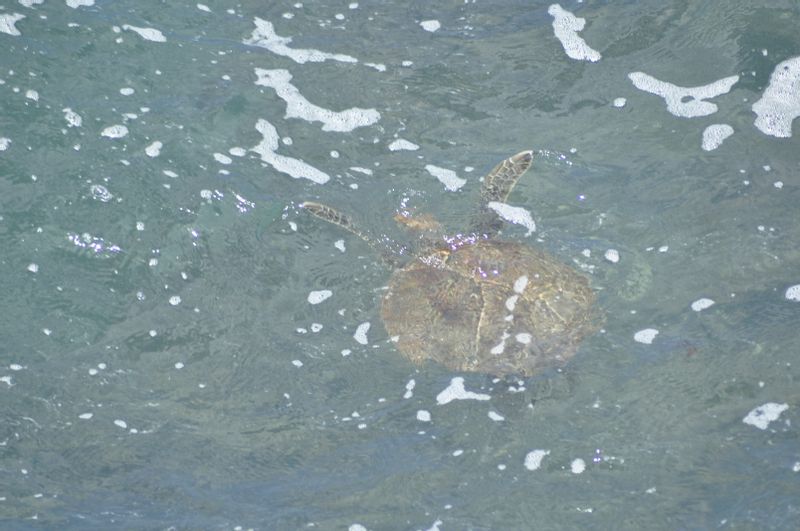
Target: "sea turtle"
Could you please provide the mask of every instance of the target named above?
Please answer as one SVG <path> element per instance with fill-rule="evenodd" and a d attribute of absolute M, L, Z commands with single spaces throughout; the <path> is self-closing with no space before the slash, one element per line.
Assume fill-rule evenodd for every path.
<path fill-rule="evenodd" d="M 503 222 L 489 206 L 491 202 L 504 202 L 518 180 L 532 164 L 533 151 L 523 151 L 501 162 L 485 176 L 480 195 L 480 204 L 468 232 L 452 237 L 445 236 L 439 223 L 432 216 L 414 216 L 404 212 L 394 218 L 418 235 L 421 246 L 405 264 L 398 262 L 382 301 L 381 316 L 388 333 L 404 356 L 418 364 L 430 359 L 452 370 L 478 372 L 498 376 L 512 375 L 531 376 L 548 368 L 560 366 L 574 355 L 581 340 L 597 329 L 593 292 L 584 276 L 543 251 L 521 243 L 494 239 Z M 344 228 L 374 246 L 380 247 L 380 242 L 357 227 L 349 217 L 328 206 L 314 202 L 305 202 L 300 206 L 316 217 Z"/>

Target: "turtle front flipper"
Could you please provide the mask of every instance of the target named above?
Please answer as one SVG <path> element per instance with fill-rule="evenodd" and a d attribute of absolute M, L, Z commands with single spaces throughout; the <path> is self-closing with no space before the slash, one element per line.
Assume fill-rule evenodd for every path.
<path fill-rule="evenodd" d="M 486 237 L 493 237 L 501 229 L 503 224 L 497 213 L 488 207 L 489 202 L 505 202 L 519 179 L 530 167 L 533 159 L 533 150 L 526 150 L 502 161 L 493 168 L 485 178 L 481 190 L 481 202 L 479 211 L 473 219 L 471 225 L 471 231 Z"/>
<path fill-rule="evenodd" d="M 306 210 L 313 215 L 318 218 L 328 222 L 339 226 L 357 236 L 371 245 L 375 245 L 376 242 L 367 234 L 358 229 L 357 227 L 349 217 L 329 206 L 315 202 L 307 201 L 300 204 L 300 207 Z"/>
<path fill-rule="evenodd" d="M 331 207 L 323 204 L 311 201 L 306 201 L 299 205 L 302 209 L 306 210 L 315 217 L 340 227 L 357 236 L 368 244 L 376 251 L 380 254 L 382 260 L 388 265 L 392 267 L 396 267 L 400 265 L 402 256 L 404 253 L 404 247 L 384 236 L 378 239 L 359 229 L 357 225 L 353 222 L 351 218 Z"/>
<path fill-rule="evenodd" d="M 505 202 L 508 196 L 519 179 L 530 168 L 533 157 L 533 153 L 530 149 L 519 153 L 501 162 L 494 167 L 484 179 L 483 185 L 481 191 L 481 200 L 484 205 L 491 201 Z"/>

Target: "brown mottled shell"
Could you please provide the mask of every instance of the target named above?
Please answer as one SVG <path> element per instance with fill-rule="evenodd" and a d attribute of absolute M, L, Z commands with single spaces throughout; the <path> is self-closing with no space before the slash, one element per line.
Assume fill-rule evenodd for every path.
<path fill-rule="evenodd" d="M 518 243 L 490 240 L 481 240 L 451 252 L 442 250 L 430 260 L 422 259 L 414 260 L 393 274 L 382 302 L 381 315 L 389 335 L 394 338 L 401 353 L 415 363 L 433 360 L 453 370 L 505 375 L 530 376 L 548 368 L 560 366 L 574 355 L 581 340 L 587 335 L 597 330 L 596 317 L 592 310 L 595 296 L 584 276 L 540 250 Z"/>

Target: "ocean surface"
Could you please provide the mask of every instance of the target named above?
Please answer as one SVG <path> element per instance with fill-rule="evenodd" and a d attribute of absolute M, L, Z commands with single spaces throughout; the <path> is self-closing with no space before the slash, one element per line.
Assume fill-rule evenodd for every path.
<path fill-rule="evenodd" d="M 0 526 L 4 529 L 314 529 L 329 530 L 672 529 L 798 529 L 800 523 L 800 118 L 800 8 L 795 0 L 565 2 L 515 1 L 292 1 L 6 0 L 0 2 Z M 435 214 L 447 235 L 463 234 L 478 204 L 481 179 L 497 162 L 527 148 L 535 151 L 533 166 L 497 211 L 508 220 L 500 238 L 543 249 L 584 274 L 597 294 L 598 327 L 566 365 L 525 379 L 455 372 L 435 363 L 414 364 L 402 355 L 382 324 L 379 305 L 392 272 L 390 252 L 413 261 L 408 233 L 392 219 L 398 212 Z M 351 233 L 312 217 L 299 204 L 310 199 L 337 207 L 381 244 L 377 251 Z"/>

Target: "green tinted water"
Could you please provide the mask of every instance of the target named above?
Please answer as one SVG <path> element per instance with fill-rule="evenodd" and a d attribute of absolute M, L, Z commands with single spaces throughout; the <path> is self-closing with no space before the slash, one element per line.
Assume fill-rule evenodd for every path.
<path fill-rule="evenodd" d="M 603 56 L 597 63 L 570 59 L 555 36 L 547 2 L 411 3 L 215 3 L 97 2 L 75 8 L 49 1 L 5 4 L 0 63 L 0 137 L 8 139 L 0 156 L 0 457 L 0 520 L 5 528 L 146 528 L 367 529 L 795 528 L 800 520 L 797 329 L 800 305 L 784 293 L 800 281 L 798 123 L 791 138 L 776 138 L 756 129 L 751 104 L 762 97 L 777 63 L 800 54 L 797 7 L 792 2 L 561 4 L 587 23 L 580 36 Z M 370 248 L 356 238 L 305 216 L 295 205 L 312 198 L 348 211 L 373 233 L 403 238 L 390 217 L 403 204 L 436 214 L 453 233 L 466 227 L 483 174 L 500 159 L 528 147 L 542 152 L 508 201 L 533 213 L 538 232 L 510 225 L 503 237 L 541 246 L 589 275 L 605 317 L 604 331 L 587 340 L 567 368 L 517 384 L 408 363 L 396 350 L 379 322 L 379 301 L 390 272 Z M 730 92 L 713 98 L 717 113 L 687 119 L 669 113 L 662 97 L 636 89 L 627 75 L 635 70 L 686 88 L 740 75 Z M 328 112 L 357 108 L 380 112 L 377 123 L 333 132 L 310 114 L 316 107 Z M 768 403 L 789 405 L 764 431 L 742 421 L 749 412 Z M 723 122 L 736 132 L 714 151 L 701 150 L 703 129 Z M 491 398 L 436 403 L 457 376 L 467 389 Z M 455 171 L 467 183 L 452 192 L 424 168 L 428 164 Z M 291 85 L 258 86 L 255 68 L 289 71 Z M 298 62 L 298 49 L 339 55 L 320 62 Z M 255 34 L 256 17 L 272 23 L 276 37 Z M 524 466 L 533 450 L 546 450 L 538 470 Z M 277 146 L 256 125 L 261 118 L 276 128 Z M 331 290 L 330 299 L 310 305 L 309 292 Z M 648 328 L 659 332 L 648 345 L 633 338 Z M 418 150 L 390 150 L 397 138 L 416 144 Z M 703 297 L 716 303 L 698 313 L 689 306 Z M 371 323 L 363 345 L 353 337 L 362 323 Z M 118 139 L 102 135 L 117 124 L 129 131 Z M 324 185 L 307 178 L 311 167 L 329 177 Z M 426 32 L 420 21 L 439 20 L 440 30 Z M 298 105 L 298 117 L 286 117 L 288 100 Z M 617 264 L 603 257 L 610 248 L 620 253 Z"/>

